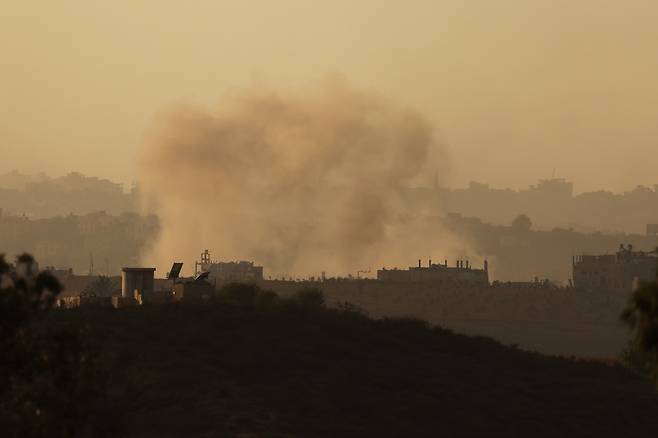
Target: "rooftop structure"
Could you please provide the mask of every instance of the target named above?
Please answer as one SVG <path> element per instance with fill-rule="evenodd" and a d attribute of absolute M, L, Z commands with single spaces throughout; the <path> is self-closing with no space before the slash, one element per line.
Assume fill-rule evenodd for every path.
<path fill-rule="evenodd" d="M 550 179 L 543 179 L 539 181 L 539 183 L 530 187 L 530 192 L 539 192 L 550 197 L 554 197 L 571 198 L 573 195 L 573 183 L 563 178 L 552 178 Z"/>
<path fill-rule="evenodd" d="M 154 292 L 154 276 L 155 268 L 131 267 L 124 267 L 122 270 L 122 298 L 133 298 L 136 291 L 140 294 L 148 294 Z"/>
<path fill-rule="evenodd" d="M 195 262 L 195 275 L 205 272 L 209 273 L 208 279 L 216 284 L 218 283 L 233 282 L 258 281 L 263 279 L 263 267 L 254 265 L 254 263 L 249 261 L 227 262 L 215 261 L 211 260 L 209 251 L 205 250 L 201 255 L 200 261 Z"/>
<path fill-rule="evenodd" d="M 377 280 L 381 281 L 415 283 L 428 283 L 440 285 L 454 285 L 485 286 L 489 286 L 488 269 L 488 261 L 484 262 L 483 269 L 477 269 L 472 267 L 468 261 L 462 260 L 457 260 L 455 267 L 448 267 L 447 259 L 443 264 L 433 264 L 430 259 L 427 267 L 421 266 L 421 260 L 419 260 L 418 266 L 410 268 L 406 270 L 383 268 L 377 271 Z"/>
<path fill-rule="evenodd" d="M 630 244 L 626 247 L 622 244 L 616 254 L 606 255 L 584 255 L 573 257 L 573 282 L 575 287 L 584 290 L 609 290 L 623 292 L 633 291 L 639 281 L 651 281 L 656 278 L 658 262 L 655 252 L 634 251 Z"/>

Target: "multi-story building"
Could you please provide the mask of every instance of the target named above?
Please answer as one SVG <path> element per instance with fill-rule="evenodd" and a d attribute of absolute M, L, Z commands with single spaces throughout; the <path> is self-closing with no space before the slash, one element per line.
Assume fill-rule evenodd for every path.
<path fill-rule="evenodd" d="M 263 280 L 263 267 L 254 265 L 254 263 L 249 261 L 227 262 L 215 261 L 211 260 L 209 251 L 205 250 L 201 255 L 200 261 L 195 262 L 195 275 L 204 272 L 209 272 L 208 278 L 212 283 L 217 284 L 231 282 L 250 282 Z"/>
<path fill-rule="evenodd" d="M 600 290 L 625 292 L 633 290 L 640 281 L 651 281 L 656 279 L 658 264 L 657 252 L 634 251 L 630 244 L 626 247 L 622 244 L 616 254 L 606 255 L 584 255 L 573 257 L 573 283 L 576 288 L 586 290 Z"/>
<path fill-rule="evenodd" d="M 649 236 L 658 236 L 658 224 L 647 224 L 646 227 L 646 235 Z"/>
<path fill-rule="evenodd" d="M 389 269 L 383 268 L 377 271 L 377 280 L 382 281 L 397 282 L 420 283 L 442 285 L 454 285 L 485 286 L 489 286 L 488 269 L 488 262 L 485 260 L 483 269 L 476 269 L 472 267 L 468 261 L 458 260 L 455 267 L 449 267 L 447 261 L 442 264 L 434 264 L 430 261 L 427 267 L 422 267 L 420 259 L 417 267 L 410 267 L 406 270 L 397 269 Z"/>

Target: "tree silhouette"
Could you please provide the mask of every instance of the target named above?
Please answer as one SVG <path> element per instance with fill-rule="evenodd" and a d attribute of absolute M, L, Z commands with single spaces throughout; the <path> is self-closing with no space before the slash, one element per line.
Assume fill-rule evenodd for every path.
<path fill-rule="evenodd" d="M 650 375 L 655 379 L 658 377 L 658 272 L 657 279 L 651 282 L 643 282 L 631 295 L 627 305 L 621 315 L 621 319 L 633 330 L 633 336 L 628 350 L 625 354 L 627 359 L 632 366 Z"/>
<path fill-rule="evenodd" d="M 513 221 L 511 226 L 516 230 L 524 231 L 528 231 L 531 229 L 532 225 L 531 219 L 526 215 L 524 214 L 520 214 Z"/>
<path fill-rule="evenodd" d="M 109 277 L 104 276 L 100 276 L 91 283 L 85 287 L 81 293 L 81 296 L 94 297 L 109 297 L 113 295 L 117 292 L 118 288 L 115 284 Z"/>
<path fill-rule="evenodd" d="M 94 357 L 84 340 L 80 330 L 76 327 L 51 325 L 46 319 L 47 312 L 53 305 L 62 288 L 57 279 L 47 272 L 38 272 L 36 263 L 31 256 L 25 254 L 18 257 L 14 266 L 9 265 L 0 254 L 0 429 L 2 436 L 72 436 L 80 433 L 83 428 L 90 430 L 89 420 L 95 401 L 102 397 L 102 381 L 96 371 Z"/>
<path fill-rule="evenodd" d="M 291 302 L 303 308 L 320 308 L 324 307 L 325 303 L 325 299 L 323 293 L 319 288 L 315 287 L 306 287 L 296 292 L 291 298 Z"/>

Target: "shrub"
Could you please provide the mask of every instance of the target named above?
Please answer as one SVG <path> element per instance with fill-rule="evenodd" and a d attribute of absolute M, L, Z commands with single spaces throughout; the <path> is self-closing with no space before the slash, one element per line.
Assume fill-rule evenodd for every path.
<path fill-rule="evenodd" d="M 352 303 L 345 301 L 346 302 L 341 302 L 336 305 L 337 310 L 345 314 L 356 315 L 367 317 L 368 315 L 367 311 L 361 307 Z"/>
<path fill-rule="evenodd" d="M 304 288 L 298 291 L 290 298 L 290 302 L 299 307 L 306 309 L 316 309 L 325 307 L 325 299 L 323 294 L 319 288 L 312 287 L 308 288 Z"/>
<path fill-rule="evenodd" d="M 531 220 L 528 216 L 524 214 L 520 214 L 513 221 L 511 226 L 513 230 L 522 231 L 526 232 L 530 230 L 532 226 Z"/>
<path fill-rule="evenodd" d="M 275 292 L 267 290 L 259 290 L 256 296 L 255 303 L 256 301 L 256 306 L 261 307 L 272 307 L 276 305 L 279 301 L 279 296 Z"/>
<path fill-rule="evenodd" d="M 276 305 L 279 301 L 278 295 L 272 291 L 266 290 L 262 290 L 258 285 L 251 283 L 239 283 L 235 282 L 224 285 L 219 292 L 219 297 L 231 303 L 244 307 L 270 307 Z"/>
<path fill-rule="evenodd" d="M 114 283 L 109 277 L 103 276 L 99 276 L 95 280 L 84 288 L 80 295 L 82 296 L 95 297 L 110 297 L 117 294 L 120 290 L 120 286 Z"/>
<path fill-rule="evenodd" d="M 656 368 L 657 361 L 656 352 L 648 352 L 639 347 L 635 341 L 631 340 L 621 354 L 620 358 L 623 364 L 633 371 L 652 380 L 657 380 L 658 375 L 656 375 L 657 367 Z"/>
<path fill-rule="evenodd" d="M 626 307 L 621 315 L 621 319 L 633 330 L 633 337 L 621 358 L 633 369 L 647 375 L 658 382 L 658 279 L 657 281 L 641 283 L 639 287 L 633 292 Z"/>
<path fill-rule="evenodd" d="M 36 272 L 36 263 L 30 255 L 23 255 L 18 258 L 15 267 L 8 265 L 0 255 L 0 426 L 4 436 L 70 436 L 78 434 L 83 429 L 90 433 L 90 419 L 96 402 L 103 398 L 104 386 L 95 366 L 95 357 L 85 341 L 80 330 L 73 326 L 51 327 L 44 323 L 44 315 L 51 308 L 62 288 L 56 278 L 46 272 Z"/>
<path fill-rule="evenodd" d="M 261 290 L 256 284 L 246 283 L 241 283 L 233 282 L 225 285 L 220 289 L 219 294 L 221 297 L 232 303 L 242 306 L 254 306 L 256 303 L 256 298 Z"/>

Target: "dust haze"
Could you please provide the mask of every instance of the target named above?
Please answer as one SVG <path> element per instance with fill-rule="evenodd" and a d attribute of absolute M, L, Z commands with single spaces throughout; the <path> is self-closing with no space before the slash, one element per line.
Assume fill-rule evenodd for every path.
<path fill-rule="evenodd" d="M 451 187 L 463 187 L 472 180 L 489 183 L 496 187 L 520 189 L 555 174 L 574 182 L 576 193 L 599 190 L 620 192 L 655 183 L 655 164 L 648 158 L 656 151 L 658 95 L 658 58 L 652 55 L 658 51 L 658 3 L 646 0 L 623 2 L 608 0 L 499 0 L 416 0 L 411 7 L 408 1 L 340 0 L 331 2 L 226 0 L 111 2 L 68 1 L 66 8 L 55 2 L 4 2 L 0 22 L 0 50 L 3 54 L 0 87 L 0 147 L 8 154 L 0 163 L 0 173 L 18 169 L 24 172 L 62 175 L 77 171 L 130 185 L 136 178 L 136 160 L 144 131 L 154 113 L 173 100 L 188 99 L 208 106 L 229 89 L 240 89 L 262 80 L 286 87 L 303 85 L 329 72 L 339 72 L 353 81 L 415 106 L 437 127 L 453 152 L 453 170 L 442 182 Z"/>
<path fill-rule="evenodd" d="M 172 106 L 158 117 L 146 140 L 139 163 L 140 184 L 163 223 L 160 239 L 146 259 L 165 270 L 173 257 L 189 262 L 196 258 L 200 248 L 209 248 L 222 260 L 252 259 L 268 268 L 271 275 L 353 274 L 356 269 L 373 269 L 385 265 L 407 266 L 420 256 L 454 254 L 463 245 L 443 232 L 426 233 L 429 222 L 403 212 L 399 189 L 432 170 L 446 165 L 444 151 L 433 130 L 421 114 L 383 97 L 358 90 L 341 80 L 328 80 L 308 88 L 280 90 L 253 88 L 227 95 L 216 105 L 210 108 L 183 104 Z"/>

